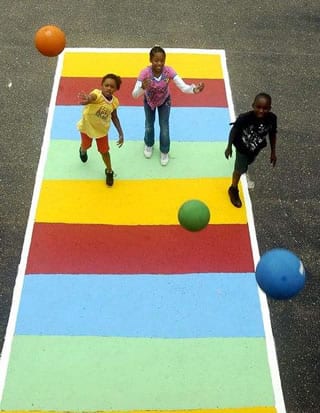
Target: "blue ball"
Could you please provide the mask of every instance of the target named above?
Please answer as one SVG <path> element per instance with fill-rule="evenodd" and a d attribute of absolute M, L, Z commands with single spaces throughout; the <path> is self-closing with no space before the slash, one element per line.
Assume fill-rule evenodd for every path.
<path fill-rule="evenodd" d="M 300 259 L 293 252 L 281 248 L 277 248 L 268 251 L 264 254 L 261 257 L 256 268 L 256 279 L 259 286 L 267 295 L 275 299 L 288 299 L 293 297 L 299 293 L 303 288 L 305 284 L 305 269 Z"/>

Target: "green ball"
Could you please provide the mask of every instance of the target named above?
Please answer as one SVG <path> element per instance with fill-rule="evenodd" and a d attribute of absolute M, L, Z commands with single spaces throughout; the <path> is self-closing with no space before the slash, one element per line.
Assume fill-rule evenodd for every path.
<path fill-rule="evenodd" d="M 182 227 L 192 232 L 199 231 L 206 227 L 210 219 L 210 211 L 206 204 L 199 200 L 189 200 L 182 204 L 178 212 L 178 220 Z"/>

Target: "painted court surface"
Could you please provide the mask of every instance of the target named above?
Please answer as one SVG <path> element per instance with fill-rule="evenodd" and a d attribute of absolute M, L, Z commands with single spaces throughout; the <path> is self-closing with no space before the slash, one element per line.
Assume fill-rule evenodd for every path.
<path fill-rule="evenodd" d="M 161 167 L 159 159 L 158 141 L 152 159 L 143 158 L 144 113 L 141 99 L 135 101 L 130 95 L 139 71 L 148 64 L 148 49 L 68 49 L 59 58 L 29 221 L 0 368 L 1 411 L 193 411 L 270 413 L 285 412 L 266 299 L 257 289 L 254 270 L 258 255 L 249 197 L 245 181 L 241 193 L 247 208 L 236 209 L 230 204 L 227 193 L 234 162 L 224 159 L 224 150 L 234 115 L 224 51 L 167 49 L 167 64 L 174 67 L 187 83 L 205 81 L 205 90 L 199 95 L 185 95 L 171 84 L 173 106 L 170 119 L 172 144 L 169 166 Z M 117 95 L 120 101 L 118 112 L 125 134 L 125 145 L 119 149 L 116 145 L 116 129 L 110 127 L 111 156 L 116 176 L 113 188 L 105 186 L 104 166 L 95 146 L 88 152 L 89 160 L 85 165 L 79 160 L 79 134 L 76 128 L 82 110 L 77 97 L 80 91 L 88 92 L 100 86 L 100 80 L 108 71 L 121 75 L 123 83 Z M 178 225 L 177 214 L 180 205 L 188 199 L 200 199 L 210 207 L 211 220 L 207 228 L 197 233 L 190 233 Z"/>

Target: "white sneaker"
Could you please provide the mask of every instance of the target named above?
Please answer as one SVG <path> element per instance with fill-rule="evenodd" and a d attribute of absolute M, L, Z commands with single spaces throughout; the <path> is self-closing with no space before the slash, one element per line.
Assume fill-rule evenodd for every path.
<path fill-rule="evenodd" d="M 150 159 L 153 153 L 153 147 L 148 147 L 150 146 L 145 145 L 144 150 L 144 156 L 149 159 L 149 157 Z"/>
<path fill-rule="evenodd" d="M 255 185 L 255 182 L 252 180 L 251 179 L 248 173 L 246 174 L 248 189 L 254 189 Z"/>
<path fill-rule="evenodd" d="M 167 165 L 169 161 L 169 157 L 168 153 L 165 154 L 161 152 L 160 157 L 160 162 L 162 166 L 166 166 Z"/>

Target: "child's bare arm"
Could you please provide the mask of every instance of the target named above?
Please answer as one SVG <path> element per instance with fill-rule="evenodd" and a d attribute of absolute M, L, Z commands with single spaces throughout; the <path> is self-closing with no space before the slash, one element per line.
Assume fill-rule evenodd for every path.
<path fill-rule="evenodd" d="M 273 134 L 269 136 L 270 144 L 271 149 L 270 162 L 273 166 L 273 168 L 276 164 L 277 159 L 276 152 L 276 134 Z"/>
<path fill-rule="evenodd" d="M 227 160 L 230 157 L 232 157 L 232 145 L 234 141 L 234 139 L 236 135 L 237 131 L 235 127 L 236 126 L 233 126 L 230 131 L 229 136 L 228 144 L 226 149 L 225 150 L 225 156 Z"/>
<path fill-rule="evenodd" d="M 122 128 L 117 114 L 117 110 L 116 109 L 111 113 L 111 117 L 112 121 L 118 132 L 119 136 L 117 143 L 117 144 L 120 148 L 122 146 L 124 142 L 124 138 Z"/>

